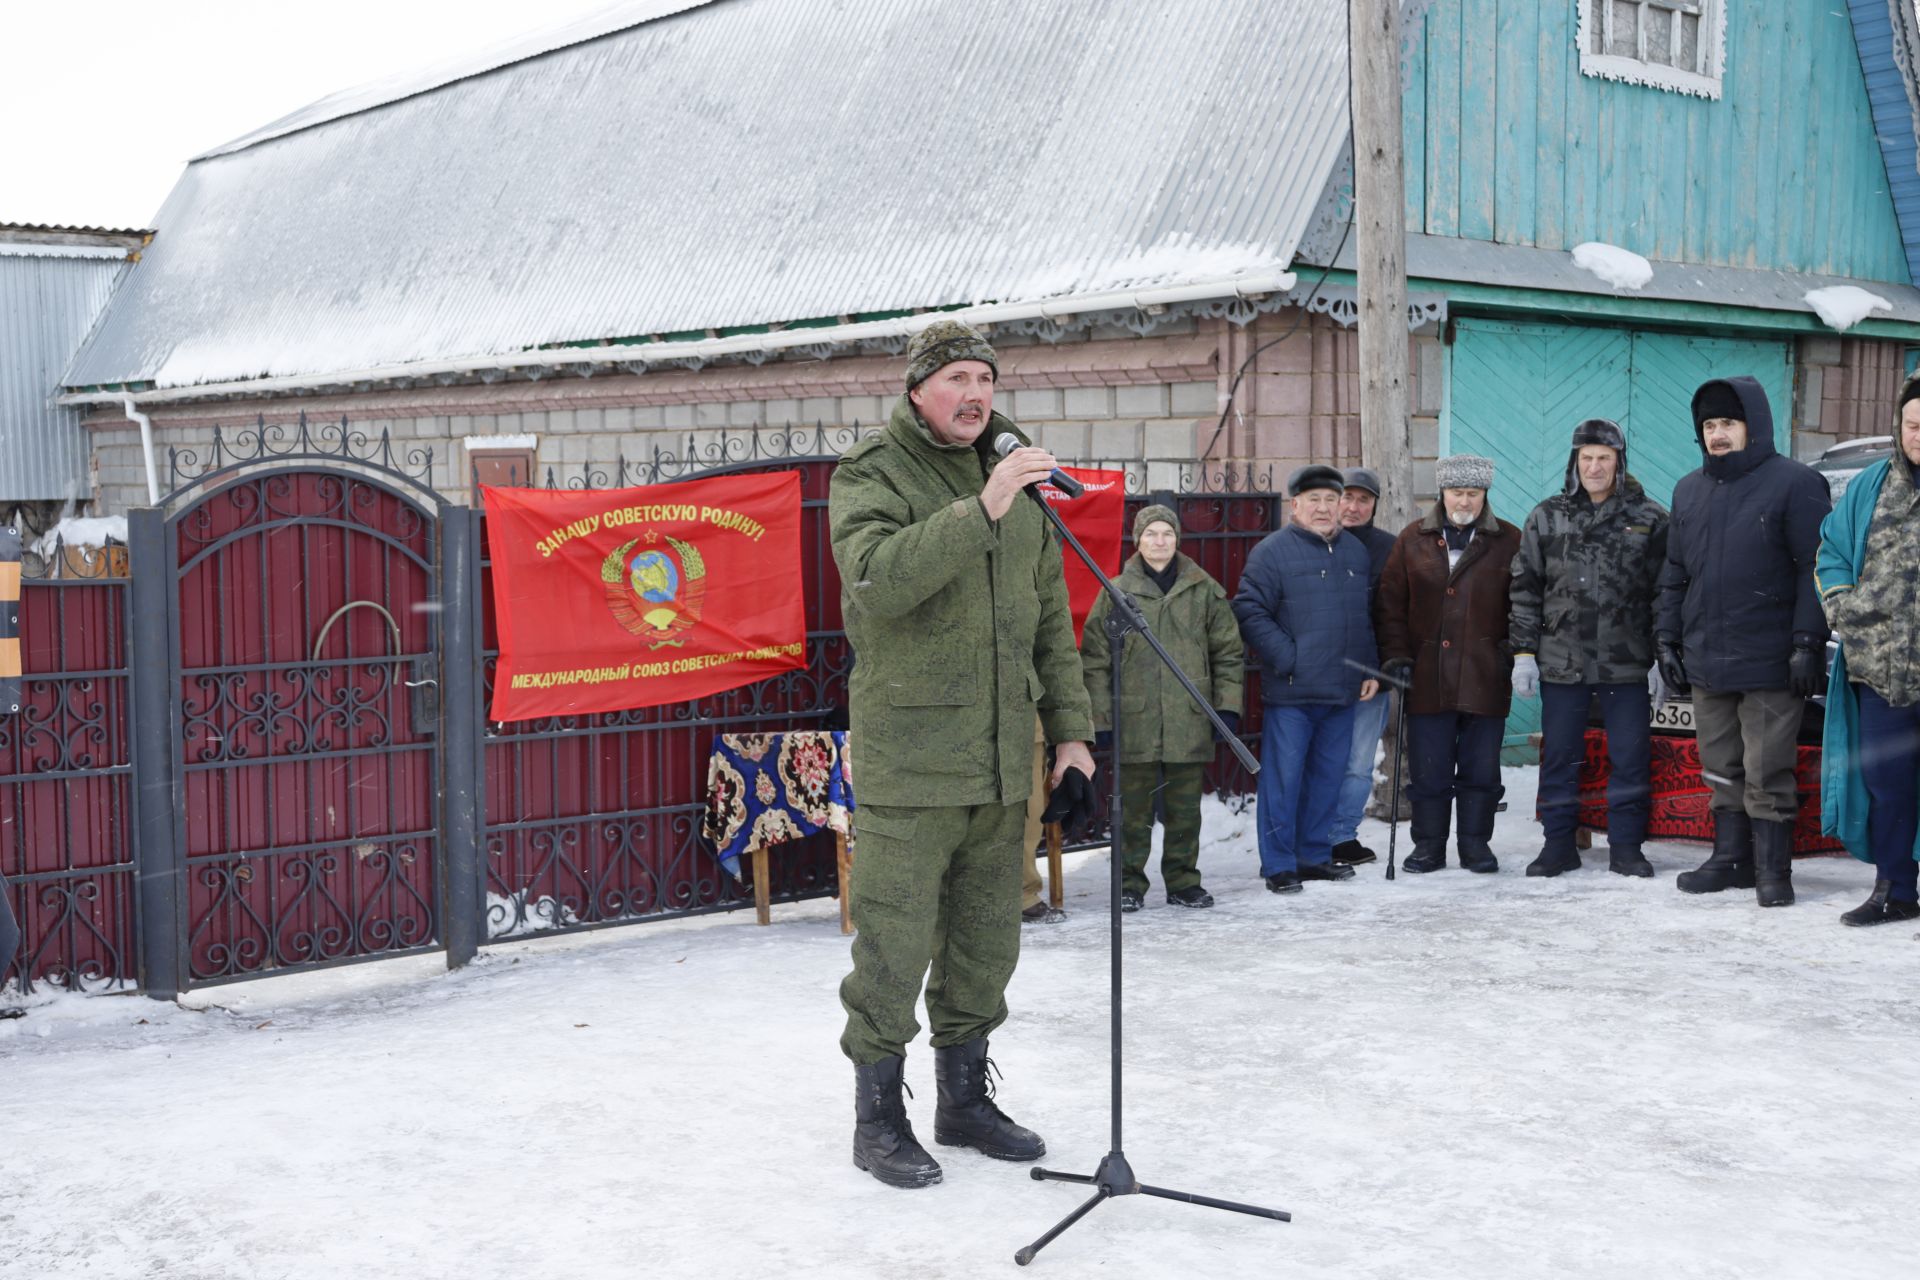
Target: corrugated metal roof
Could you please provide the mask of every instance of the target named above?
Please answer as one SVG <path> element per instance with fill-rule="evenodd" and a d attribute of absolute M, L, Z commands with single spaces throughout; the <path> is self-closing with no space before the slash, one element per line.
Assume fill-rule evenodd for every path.
<path fill-rule="evenodd" d="M 70 387 L 146 380 L 166 387 L 259 376 L 343 372 L 402 361 L 488 356 L 548 344 L 1208 280 L 1287 266 L 1346 129 L 1344 0 L 1056 0 L 1041 6 L 1022 0 L 722 0 L 193 162 L 157 217 L 158 235 L 65 379 Z"/>
<path fill-rule="evenodd" d="M 85 411 L 54 404 L 61 373 L 93 325 L 127 262 L 123 260 L 68 256 L 0 256 L 0 501 L 61 500 L 88 496 L 86 439 L 80 423 Z"/>

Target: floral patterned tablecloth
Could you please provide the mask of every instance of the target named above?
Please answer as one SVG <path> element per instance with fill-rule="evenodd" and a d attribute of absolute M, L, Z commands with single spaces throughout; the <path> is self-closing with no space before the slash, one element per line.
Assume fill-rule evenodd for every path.
<path fill-rule="evenodd" d="M 726 734 L 717 737 L 709 763 L 703 833 L 728 873 L 740 880 L 740 859 L 772 845 L 829 830 L 850 834 L 854 797 L 845 731 L 797 731 L 788 733 Z"/>

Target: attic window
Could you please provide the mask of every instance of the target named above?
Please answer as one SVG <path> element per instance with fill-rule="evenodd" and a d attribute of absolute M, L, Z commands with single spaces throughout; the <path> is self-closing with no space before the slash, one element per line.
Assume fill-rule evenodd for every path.
<path fill-rule="evenodd" d="M 1717 100 L 1721 94 L 1727 0 L 1577 0 L 1580 70 L 1584 75 L 1653 87 Z"/>

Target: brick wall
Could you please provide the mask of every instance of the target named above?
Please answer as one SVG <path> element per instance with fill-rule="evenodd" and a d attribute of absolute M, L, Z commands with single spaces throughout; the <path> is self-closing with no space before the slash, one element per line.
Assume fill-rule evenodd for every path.
<path fill-rule="evenodd" d="M 1320 314 L 1259 354 L 1243 380 L 1224 428 L 1219 415 L 1234 374 L 1249 353 L 1293 328 L 1297 313 L 1284 311 L 1241 326 L 1217 319 L 1176 319 L 1145 338 L 1120 328 L 1096 328 L 1051 342 L 1023 335 L 994 334 L 1001 365 L 1000 407 L 1062 459 L 1128 468 L 1145 488 L 1178 487 L 1200 457 L 1270 473 L 1277 487 L 1291 469 L 1308 461 L 1359 463 L 1357 336 Z M 862 356 L 584 377 L 566 374 L 525 381 L 156 408 L 152 413 L 163 491 L 167 486 L 167 446 L 205 453 L 217 426 L 229 441 L 265 414 L 269 423 L 290 423 L 303 410 L 314 425 L 348 419 L 359 432 L 390 432 L 397 455 L 431 448 L 433 485 L 458 502 L 468 500 L 464 438 L 530 434 L 537 439 L 536 480 L 552 469 L 561 483 L 587 466 L 646 460 L 657 450 L 677 456 L 711 454 L 727 435 L 792 426 L 865 427 L 882 423 L 900 389 L 900 357 Z M 115 410 L 92 415 L 97 511 L 115 512 L 147 501 L 137 429 Z M 1416 481 L 1430 490 L 1444 367 L 1436 337 L 1409 339 Z"/>

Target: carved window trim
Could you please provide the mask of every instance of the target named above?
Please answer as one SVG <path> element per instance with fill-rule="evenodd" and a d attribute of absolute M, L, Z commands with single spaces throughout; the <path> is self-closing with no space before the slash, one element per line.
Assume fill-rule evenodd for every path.
<path fill-rule="evenodd" d="M 1577 14 L 1577 44 L 1582 75 L 1651 87 L 1714 100 L 1721 98 L 1726 46 L 1725 36 L 1728 0 L 1574 0 Z M 1645 59 L 1646 13 L 1660 9 L 1676 16 L 1670 27 L 1669 58 L 1677 55 L 1681 27 L 1677 14 L 1695 14 L 1698 18 L 1697 58 L 1694 70 Z M 1635 31 L 1642 57 L 1613 53 L 1615 11 L 1620 3 L 1638 9 Z"/>

